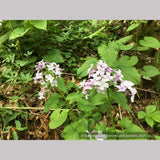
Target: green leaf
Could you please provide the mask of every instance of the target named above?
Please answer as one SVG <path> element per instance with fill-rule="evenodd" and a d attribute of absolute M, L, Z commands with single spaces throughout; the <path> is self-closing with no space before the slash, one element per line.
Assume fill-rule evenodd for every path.
<path fill-rule="evenodd" d="M 4 123 L 5 124 L 6 124 L 13 120 L 17 118 L 17 116 L 21 114 L 22 113 L 15 112 L 13 115 L 9 116 L 9 115 L 5 118 Z"/>
<path fill-rule="evenodd" d="M 13 131 L 12 134 L 14 140 L 18 140 L 18 136 L 16 131 Z"/>
<path fill-rule="evenodd" d="M 148 115 L 155 111 L 156 111 L 156 105 L 150 105 L 146 107 L 146 112 Z"/>
<path fill-rule="evenodd" d="M 129 50 L 133 48 L 133 45 L 125 45 L 120 43 L 119 45 L 119 49 L 122 50 Z"/>
<path fill-rule="evenodd" d="M 57 85 L 59 90 L 63 91 L 64 93 L 68 93 L 68 92 L 63 79 L 64 78 L 60 77 L 57 79 Z"/>
<path fill-rule="evenodd" d="M 156 111 L 156 112 L 150 114 L 150 116 L 154 121 L 159 122 L 160 122 L 160 111 Z"/>
<path fill-rule="evenodd" d="M 156 76 L 160 74 L 159 70 L 155 67 L 151 65 L 147 65 L 143 67 L 143 70 L 145 71 L 142 71 L 139 73 L 145 77 L 152 77 Z"/>
<path fill-rule="evenodd" d="M 158 140 L 160 140 L 160 136 L 155 135 L 155 139 Z"/>
<path fill-rule="evenodd" d="M 43 57 L 44 61 L 52 63 L 52 62 L 59 63 L 63 63 L 64 62 L 64 58 L 63 58 L 60 50 L 56 49 L 52 49 L 47 52 L 49 54 L 47 54 Z"/>
<path fill-rule="evenodd" d="M 95 106 L 89 102 L 85 100 L 81 99 L 83 100 L 79 101 L 77 105 L 79 109 L 89 114 L 91 114 L 93 109 L 95 109 Z"/>
<path fill-rule="evenodd" d="M 86 133 L 86 130 L 88 130 L 88 121 L 84 118 L 81 119 L 77 122 L 73 122 L 65 127 L 62 133 L 61 134 L 62 137 L 66 140 L 74 140 L 87 139 L 84 137 L 85 138 L 80 137 L 80 133 Z"/>
<path fill-rule="evenodd" d="M 127 36 L 116 41 L 116 42 L 121 43 L 125 43 L 132 39 L 133 35 L 129 35 L 131 36 Z"/>
<path fill-rule="evenodd" d="M 153 128 L 154 122 L 150 117 L 146 116 L 145 119 L 145 120 L 149 126 Z"/>
<path fill-rule="evenodd" d="M 78 94 L 75 92 L 70 94 L 66 97 L 66 100 L 68 100 L 70 105 L 71 104 L 74 102 L 78 102 L 82 100 L 81 99 L 83 96 L 82 92 L 81 94 Z"/>
<path fill-rule="evenodd" d="M 124 108 L 129 111 L 131 111 L 131 110 L 127 103 L 127 99 L 125 95 L 123 94 L 125 93 L 117 92 L 110 92 L 112 98 L 119 104 Z"/>
<path fill-rule="evenodd" d="M 95 64 L 97 63 L 97 59 L 95 58 L 93 58 L 89 57 L 88 60 L 85 61 L 82 65 L 77 71 L 78 78 L 81 79 L 83 77 L 87 76 L 87 71 L 91 66 L 92 63 Z"/>
<path fill-rule="evenodd" d="M 8 32 L 4 35 L 0 37 L 0 45 L 1 45 L 9 38 L 11 31 Z"/>
<path fill-rule="evenodd" d="M 142 46 L 144 47 L 137 47 L 137 50 L 140 51 L 145 51 L 149 49 L 150 48 L 146 47 Z"/>
<path fill-rule="evenodd" d="M 57 93 L 52 93 L 46 103 L 44 108 L 43 113 L 48 111 L 52 108 L 56 108 L 55 109 L 58 107 L 57 105 L 59 101 L 59 97 Z"/>
<path fill-rule="evenodd" d="M 128 80 L 132 82 L 136 85 L 140 84 L 140 75 L 136 69 L 135 67 L 125 66 L 126 65 L 122 66 L 119 66 L 120 70 L 121 68 L 122 73 L 124 76 L 123 80 L 124 78 L 124 80 Z"/>
<path fill-rule="evenodd" d="M 9 39 L 10 40 L 17 39 L 15 38 L 21 37 L 30 30 L 30 28 L 26 28 L 26 30 L 24 27 L 21 27 L 14 29 L 12 33 L 10 34 Z"/>
<path fill-rule="evenodd" d="M 119 52 L 113 49 L 111 49 L 107 46 L 103 44 L 98 47 L 98 52 L 102 60 L 108 64 L 109 67 L 110 65 L 110 68 L 115 61 L 117 57 L 118 53 Z"/>
<path fill-rule="evenodd" d="M 90 98 L 91 103 L 94 105 L 100 105 L 106 103 L 106 96 L 104 94 L 98 93 L 97 94 Z"/>
<path fill-rule="evenodd" d="M 22 131 L 26 129 L 28 128 L 26 127 L 21 127 L 21 122 L 17 120 L 15 120 L 15 123 L 18 131 Z"/>
<path fill-rule="evenodd" d="M 89 38 L 92 39 L 93 37 L 98 35 L 105 27 L 100 28 L 97 32 L 96 30 L 96 32 L 91 34 L 91 35 L 84 37 L 83 39 Z"/>
<path fill-rule="evenodd" d="M 144 119 L 142 118 L 146 117 L 146 113 L 143 111 L 139 111 L 138 114 L 138 119 Z"/>
<path fill-rule="evenodd" d="M 141 40 L 139 41 L 140 45 L 147 47 L 154 48 L 160 48 L 160 43 L 156 38 L 152 37 L 144 37 L 144 40 Z"/>
<path fill-rule="evenodd" d="M 39 29 L 45 30 L 46 32 L 47 28 L 47 20 L 30 20 L 30 23 L 35 27 Z"/>
<path fill-rule="evenodd" d="M 139 27 L 139 23 L 135 23 L 137 24 L 133 24 L 129 26 L 126 32 L 128 32 L 135 29 L 135 28 Z"/>
<path fill-rule="evenodd" d="M 60 114 L 61 109 L 57 108 L 59 109 L 57 109 L 54 111 L 52 113 L 50 117 L 50 121 L 49 126 L 50 129 L 54 129 L 60 126 L 66 121 L 68 115 L 68 111 L 70 110 L 67 109 L 63 110 Z"/>
<path fill-rule="evenodd" d="M 136 65 L 138 61 L 138 60 L 137 56 L 133 56 L 131 57 L 125 55 L 123 56 L 119 59 L 119 66 L 123 66 L 121 67 L 126 66 L 131 66 L 129 67 Z"/>

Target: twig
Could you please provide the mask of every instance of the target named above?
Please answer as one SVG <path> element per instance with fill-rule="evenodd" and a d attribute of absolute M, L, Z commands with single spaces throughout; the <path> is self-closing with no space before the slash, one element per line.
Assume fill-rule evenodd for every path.
<path fill-rule="evenodd" d="M 68 73 L 64 73 L 62 74 L 73 75 L 78 75 L 76 74 Z"/>
<path fill-rule="evenodd" d="M 154 93 L 158 94 L 158 92 L 152 91 L 145 89 L 143 89 L 135 87 L 136 89 L 148 92 Z"/>
<path fill-rule="evenodd" d="M 43 107 L 0 107 L 0 108 L 9 109 L 19 109 L 22 110 L 20 109 L 25 110 L 42 110 L 45 108 Z M 79 110 L 77 109 L 73 109 L 71 110 L 79 112 Z M 53 108 L 52 108 L 49 110 L 57 110 Z M 60 109 L 63 110 L 67 110 L 65 109 Z M 70 110 L 72 109 L 67 109 Z"/>

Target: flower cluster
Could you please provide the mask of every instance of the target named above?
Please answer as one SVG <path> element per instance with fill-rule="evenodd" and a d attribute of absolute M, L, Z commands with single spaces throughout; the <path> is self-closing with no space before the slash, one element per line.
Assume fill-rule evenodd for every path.
<path fill-rule="evenodd" d="M 92 63 L 90 68 L 89 68 L 87 73 L 89 74 L 88 79 L 89 80 L 82 80 L 84 81 L 80 83 L 80 88 L 83 88 L 82 92 L 85 96 L 86 99 L 88 99 L 89 94 L 89 90 L 91 90 L 94 88 L 96 89 L 98 93 L 106 94 L 105 93 L 105 92 L 110 86 L 114 86 L 114 87 L 119 90 L 116 91 L 120 92 L 124 92 L 127 90 L 131 91 L 130 92 L 126 92 L 130 95 L 131 95 L 131 102 L 134 102 L 134 98 L 137 91 L 134 87 L 133 89 L 134 83 L 130 82 L 131 81 L 123 80 L 123 76 L 124 77 L 121 73 L 121 71 L 120 69 L 118 70 L 110 68 L 106 63 L 101 60 L 97 63 L 96 68 L 93 68 L 93 64 Z"/>
<path fill-rule="evenodd" d="M 2 25 L 2 20 L 0 20 L 0 28 Z"/>
<path fill-rule="evenodd" d="M 56 79 L 60 77 L 61 77 L 61 76 L 63 69 L 60 68 L 59 65 L 54 62 L 53 63 L 45 62 L 42 60 L 41 61 L 36 64 L 38 65 L 35 65 L 35 69 L 37 70 L 36 76 L 34 78 L 34 82 L 37 83 L 37 82 L 41 84 L 43 86 L 40 92 L 39 93 L 39 99 L 44 99 L 45 97 L 44 98 L 45 92 L 45 90 L 49 84 L 50 85 L 53 87 L 56 86 L 57 88 L 57 81 Z"/>

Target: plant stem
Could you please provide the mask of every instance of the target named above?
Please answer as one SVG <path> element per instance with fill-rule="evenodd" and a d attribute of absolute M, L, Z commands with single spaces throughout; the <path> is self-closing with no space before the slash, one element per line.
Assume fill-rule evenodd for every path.
<path fill-rule="evenodd" d="M 109 96 L 109 92 L 107 88 L 107 97 L 108 95 L 107 100 L 107 104 L 109 107 L 110 113 L 112 124 L 112 125 L 115 129 L 115 126 L 112 113 L 111 105 Z"/>

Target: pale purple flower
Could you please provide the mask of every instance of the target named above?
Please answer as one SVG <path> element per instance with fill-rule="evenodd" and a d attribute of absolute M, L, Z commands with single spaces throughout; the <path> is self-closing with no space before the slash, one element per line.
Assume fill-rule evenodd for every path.
<path fill-rule="evenodd" d="M 50 83 L 52 83 L 54 78 L 50 73 L 49 75 L 45 75 L 46 81 L 50 81 Z"/>
<path fill-rule="evenodd" d="M 44 68 L 45 68 L 45 62 L 43 62 L 43 58 L 41 61 L 36 64 L 38 65 L 35 65 L 36 70 L 38 70 L 38 71 Z"/>
<path fill-rule="evenodd" d="M 40 91 L 39 94 L 39 99 L 45 99 L 44 92 L 45 91 Z"/>

